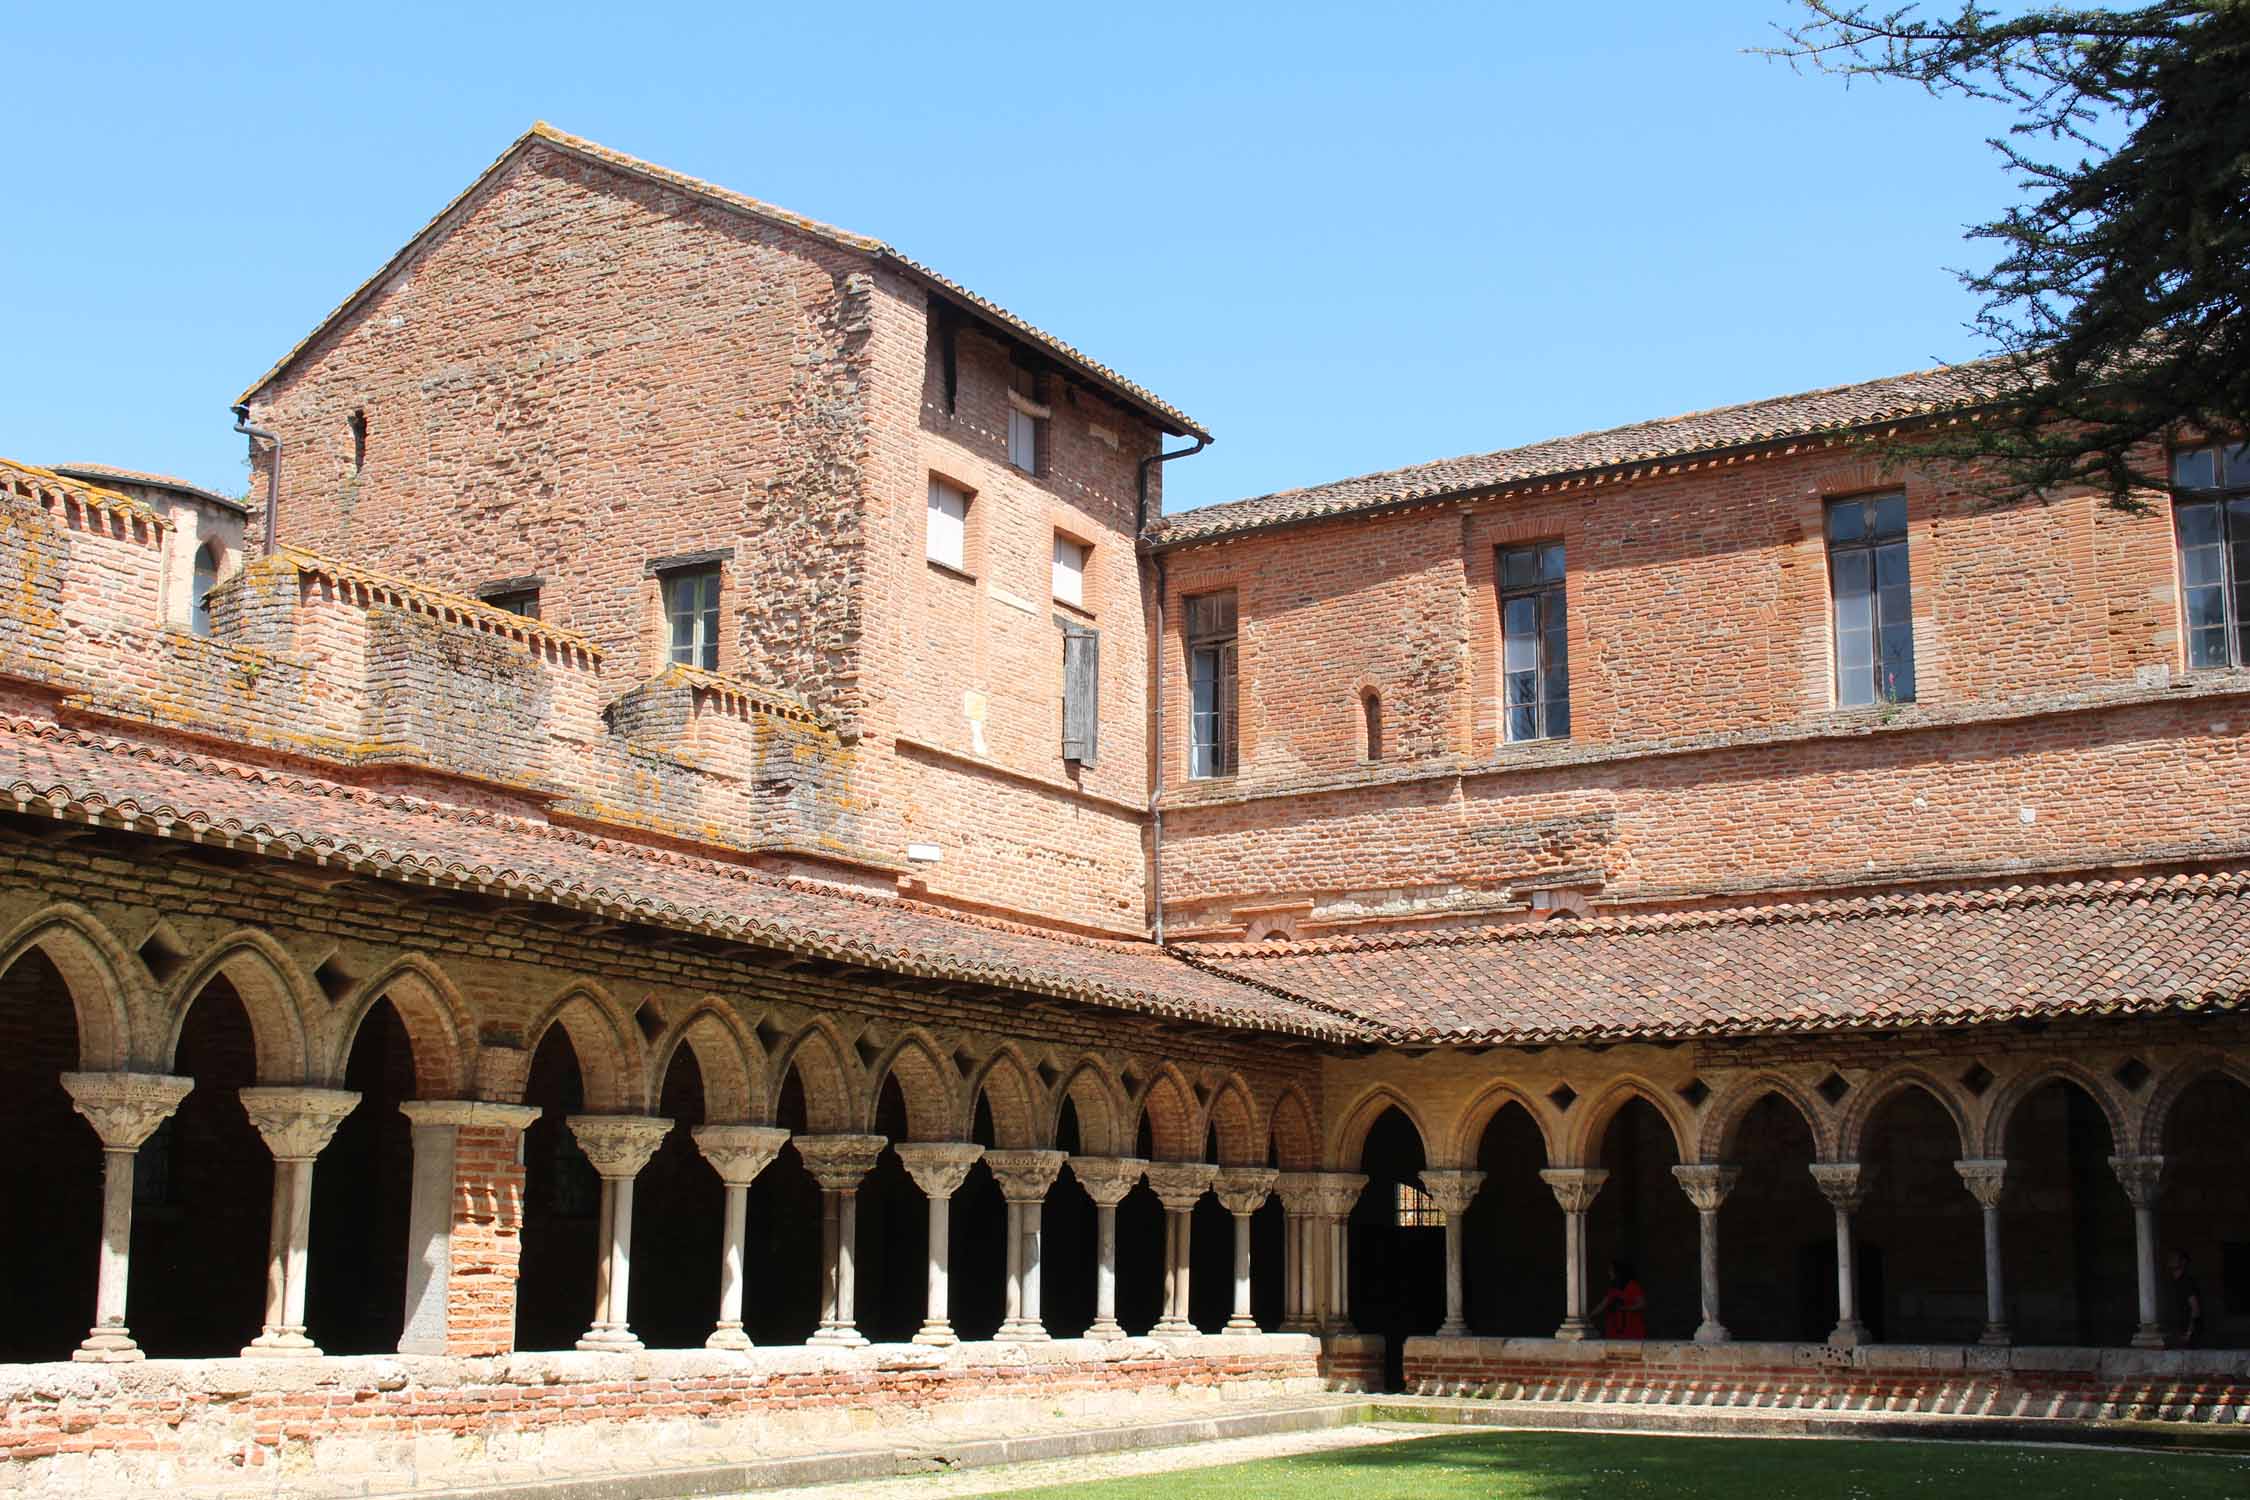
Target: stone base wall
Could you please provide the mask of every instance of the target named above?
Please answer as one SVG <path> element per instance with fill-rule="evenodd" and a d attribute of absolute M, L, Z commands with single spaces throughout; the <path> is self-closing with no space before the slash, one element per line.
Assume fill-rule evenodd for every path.
<path fill-rule="evenodd" d="M 1072 1423 L 1158 1419 L 1169 1409 L 1310 1395 L 1325 1389 L 1319 1339 L 1298 1335 L 1215 1336 L 1189 1342 L 1060 1340 L 1036 1346 L 973 1343 L 942 1350 L 902 1344 L 843 1350 L 785 1347 L 734 1353 L 694 1350 L 630 1355 L 559 1353 L 474 1359 L 427 1356 L 269 1360 L 150 1361 L 135 1365 L 40 1364 L 0 1366 L 0 1493 L 69 1497 L 170 1491 L 319 1497 L 605 1473 L 919 1441 L 962 1427 L 1035 1429 Z"/>
<path fill-rule="evenodd" d="M 1840 1350 L 1817 1344 L 1624 1342 L 1416 1337 L 1403 1350 L 1406 1389 L 1414 1394 L 1555 1403 L 1600 1402 L 1691 1408 L 1726 1407 L 2063 1419 L 2250 1423 L 2250 1350 L 2141 1350 L 2104 1348 L 1889 1345 Z"/>
<path fill-rule="evenodd" d="M 1326 1336 L 1321 1339 L 1323 1375 L 1330 1390 L 1341 1392 L 1381 1392 L 1385 1386 L 1385 1360 L 1386 1340 L 1382 1335 L 1348 1334 Z"/>

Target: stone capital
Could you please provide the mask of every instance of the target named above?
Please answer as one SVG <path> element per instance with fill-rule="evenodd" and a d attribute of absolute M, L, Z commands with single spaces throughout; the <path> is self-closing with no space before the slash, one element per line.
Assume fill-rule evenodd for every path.
<path fill-rule="evenodd" d="M 2164 1176 L 2168 1163 L 2164 1156 L 2111 1156 L 2108 1160 L 2134 1209 L 2153 1209 L 2161 1196 Z"/>
<path fill-rule="evenodd" d="M 1219 1171 L 1216 1165 L 1178 1162 L 1152 1162 L 1145 1171 L 1149 1185 L 1168 1212 L 1190 1211 L 1211 1187 Z"/>
<path fill-rule="evenodd" d="M 1717 1211 L 1740 1180 L 1741 1169 L 1735 1166 L 1708 1164 L 1695 1165 L 1676 1165 L 1670 1170 L 1699 1213 L 1712 1213 Z"/>
<path fill-rule="evenodd" d="M 912 1142 L 899 1144 L 895 1149 L 903 1166 L 916 1185 L 931 1199 L 949 1199 L 959 1190 L 976 1161 L 985 1154 L 985 1148 L 972 1143 L 954 1142 Z"/>
<path fill-rule="evenodd" d="M 1965 1185 L 1983 1208 L 1990 1210 L 1999 1207 L 2005 1188 L 2007 1163 L 2003 1157 L 1957 1160 L 1955 1166 Z"/>
<path fill-rule="evenodd" d="M 1275 1195 L 1281 1199 L 1285 1212 L 1292 1218 L 1316 1214 L 1323 1189 L 1320 1173 L 1306 1171 L 1283 1171 L 1277 1174 L 1273 1190 Z"/>
<path fill-rule="evenodd" d="M 277 1161 L 309 1161 L 317 1157 L 331 1139 L 340 1122 L 361 1102 L 358 1092 L 302 1087 L 246 1087 L 237 1091 L 245 1111 Z"/>
<path fill-rule="evenodd" d="M 674 1121 L 657 1117 L 582 1115 L 565 1117 L 579 1147 L 601 1178 L 614 1180 L 635 1178 L 672 1129 Z"/>
<path fill-rule="evenodd" d="M 527 1105 L 514 1105 L 478 1100 L 405 1101 L 399 1107 L 414 1128 L 476 1126 L 505 1128 L 520 1133 L 542 1115 L 542 1107 Z"/>
<path fill-rule="evenodd" d="M 887 1138 L 879 1135 L 838 1134 L 834 1135 L 799 1135 L 793 1142 L 806 1168 L 823 1190 L 837 1192 L 855 1191 L 888 1144 Z"/>
<path fill-rule="evenodd" d="M 693 1127 L 691 1134 L 699 1150 L 727 1186 L 746 1187 L 773 1161 L 789 1138 L 789 1132 L 778 1128 L 747 1125 L 707 1125 Z"/>
<path fill-rule="evenodd" d="M 1042 1203 L 1068 1157 L 1064 1152 L 1022 1149 L 986 1150 L 983 1159 L 998 1183 L 1006 1200 L 1015 1203 Z"/>
<path fill-rule="evenodd" d="M 136 1151 L 192 1090 L 193 1079 L 161 1074 L 65 1072 L 60 1076 L 63 1087 L 70 1093 L 75 1109 L 90 1122 L 106 1150 Z"/>
<path fill-rule="evenodd" d="M 1553 1191 L 1560 1206 L 1567 1213 L 1581 1213 L 1587 1211 L 1610 1175 L 1606 1169 L 1582 1167 L 1543 1168 L 1538 1175 Z"/>
<path fill-rule="evenodd" d="M 1072 1174 L 1086 1194 L 1099 1206 L 1114 1207 L 1142 1180 L 1149 1162 L 1136 1158 L 1112 1158 L 1072 1156 L 1068 1164 Z"/>
<path fill-rule="evenodd" d="M 1230 1214 L 1246 1215 L 1255 1211 L 1271 1194 L 1278 1172 L 1274 1168 L 1226 1167 L 1219 1170 L 1213 1182 L 1213 1191 Z"/>
<path fill-rule="evenodd" d="M 1830 1163 L 1816 1163 L 1809 1168 L 1819 1190 L 1834 1208 L 1846 1212 L 1856 1212 L 1863 1202 L 1873 1173 L 1858 1162 Z"/>
<path fill-rule="evenodd" d="M 1335 1172 L 1323 1172 L 1316 1175 L 1319 1182 L 1319 1198 L 1314 1212 L 1329 1218 L 1348 1217 L 1357 1204 L 1369 1180 L 1364 1174 Z"/>
<path fill-rule="evenodd" d="M 1450 1217 L 1459 1215 L 1467 1209 L 1484 1183 L 1487 1174 L 1474 1170 L 1425 1168 L 1420 1175 L 1423 1188 L 1435 1207 Z"/>

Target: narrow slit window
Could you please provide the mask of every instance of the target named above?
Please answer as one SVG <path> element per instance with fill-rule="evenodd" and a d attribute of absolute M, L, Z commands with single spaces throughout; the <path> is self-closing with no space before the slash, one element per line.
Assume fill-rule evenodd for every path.
<path fill-rule="evenodd" d="M 1361 694 L 1364 759 L 1370 762 L 1382 760 L 1384 752 L 1382 704 L 1380 694 L 1371 688 Z"/>
<path fill-rule="evenodd" d="M 1843 707 L 1914 701 L 1916 690 L 1905 494 L 1892 493 L 1830 501 L 1826 521 L 1834 613 L 1836 702 Z"/>
<path fill-rule="evenodd" d="M 664 575 L 662 582 L 668 627 L 669 661 L 714 672 L 718 667 L 720 571 L 717 567 L 683 569 Z"/>
<path fill-rule="evenodd" d="M 926 556 L 928 561 L 959 571 L 966 571 L 966 526 L 970 498 L 967 492 L 933 475 L 929 481 Z"/>
<path fill-rule="evenodd" d="M 2250 443 L 2223 447 L 2210 446 L 2178 453 L 2173 459 L 2174 502 L 2184 633 L 2190 669 L 2250 667 L 2250 618 L 2246 618 L 2243 581 L 2250 578 Z"/>
<path fill-rule="evenodd" d="M 365 467 L 367 443 L 367 420 L 364 409 L 355 409 L 348 418 L 347 423 L 352 453 L 352 469 L 355 476 L 361 473 Z"/>
<path fill-rule="evenodd" d="M 1237 608 L 1235 595 L 1231 592 L 1188 598 L 1186 604 L 1191 696 L 1190 733 L 1190 776 L 1201 779 L 1234 774 L 1237 768 Z"/>
<path fill-rule="evenodd" d="M 216 542 L 207 542 L 195 553 L 191 586 L 190 626 L 194 635 L 207 636 L 213 632 L 209 608 L 209 596 L 218 584 L 221 560 Z"/>
<path fill-rule="evenodd" d="M 1564 545 L 1558 541 L 1501 549 L 1498 560 L 1502 638 L 1503 732 L 1508 743 L 1570 737 L 1570 716 Z"/>

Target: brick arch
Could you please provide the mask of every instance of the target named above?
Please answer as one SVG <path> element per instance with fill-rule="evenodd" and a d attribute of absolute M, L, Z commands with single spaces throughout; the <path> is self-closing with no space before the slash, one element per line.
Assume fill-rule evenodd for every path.
<path fill-rule="evenodd" d="M 1319 1142 L 1313 1121 L 1313 1114 L 1301 1091 L 1293 1084 L 1284 1088 L 1276 1100 L 1271 1113 L 1268 1135 L 1272 1145 L 1274 1158 L 1282 1169 L 1296 1171 L 1317 1169 L 1320 1164 Z"/>
<path fill-rule="evenodd" d="M 745 1034 L 731 1012 L 714 1001 L 705 1001 L 672 1027 L 653 1050 L 646 1094 L 651 1101 L 660 1100 L 665 1080 L 680 1048 L 685 1046 L 695 1059 L 704 1091 L 703 1106 L 708 1124 L 763 1123 L 767 1094 L 756 1058 L 755 1043 Z"/>
<path fill-rule="evenodd" d="M 973 1120 L 975 1101 L 981 1097 L 991 1106 L 995 1146 L 1002 1149 L 1036 1148 L 1045 1145 L 1040 1130 L 1039 1092 L 1021 1056 L 1011 1044 L 1005 1044 L 987 1061 L 971 1083 L 968 1095 Z"/>
<path fill-rule="evenodd" d="M 1453 1139 L 1453 1164 L 1474 1169 L 1480 1156 L 1484 1134 L 1492 1121 L 1504 1108 L 1519 1106 L 1532 1121 L 1541 1138 L 1544 1165 L 1553 1165 L 1558 1157 L 1554 1122 L 1531 1094 L 1506 1081 L 1497 1081 L 1486 1086 L 1462 1111 Z"/>
<path fill-rule="evenodd" d="M 1212 1100 L 1207 1117 L 1208 1128 L 1217 1136 L 1219 1161 L 1226 1165 L 1263 1165 L 1265 1134 L 1258 1127 L 1257 1113 L 1249 1089 L 1238 1076 L 1230 1075 L 1220 1086 Z"/>
<path fill-rule="evenodd" d="M 603 989 L 582 981 L 565 991 L 526 1032 L 525 1055 L 534 1056 L 550 1027 L 563 1027 L 579 1068 L 586 1110 L 590 1113 L 638 1113 L 646 1110 L 644 1047 L 637 1028 Z"/>
<path fill-rule="evenodd" d="M 1697 1163 L 1695 1131 L 1691 1120 L 1683 1116 L 1677 1104 L 1667 1104 L 1666 1090 L 1641 1077 L 1629 1075 L 1613 1081 L 1589 1106 L 1568 1140 L 1569 1159 L 1557 1165 L 1598 1167 L 1603 1137 L 1618 1112 L 1635 1096 L 1648 1102 L 1664 1120 L 1670 1132 L 1681 1164 Z"/>
<path fill-rule="evenodd" d="M 2229 1079 L 2250 1088 L 2250 1061 L 2221 1051 L 2210 1050 L 2194 1052 L 2165 1070 L 2142 1113 L 2138 1155 L 2163 1155 L 2164 1139 L 2171 1116 L 2182 1096 L 2197 1084 L 2215 1078 Z"/>
<path fill-rule="evenodd" d="M 1137 1116 L 1147 1118 L 1155 1159 L 1167 1161 L 1201 1161 L 1203 1140 L 1201 1113 L 1191 1087 L 1175 1065 L 1165 1063 L 1143 1092 Z"/>
<path fill-rule="evenodd" d="M 804 1092 L 806 1134 L 839 1134 L 848 1132 L 867 1111 L 859 1106 L 852 1072 L 845 1062 L 847 1052 L 831 1025 L 823 1019 L 810 1022 L 778 1052 L 773 1074 L 774 1102 L 769 1111 L 777 1111 L 780 1094 L 792 1072 L 796 1073 Z"/>
<path fill-rule="evenodd" d="M 1698 1160 L 1708 1163 L 1725 1163 L 1736 1144 L 1741 1124 L 1753 1107 L 1770 1094 L 1780 1097 L 1796 1111 L 1807 1127 L 1814 1146 L 1815 1161 L 1836 1161 L 1834 1121 L 1806 1089 L 1780 1073 L 1762 1072 L 1727 1086 L 1718 1097 L 1709 1102 L 1698 1141 Z"/>
<path fill-rule="evenodd" d="M 1066 1102 L 1075 1107 L 1079 1128 L 1080 1153 L 1089 1156 L 1116 1156 L 1128 1153 L 1134 1142 L 1121 1138 L 1121 1122 L 1125 1114 L 1121 1102 L 1122 1092 L 1105 1062 L 1095 1054 L 1088 1054 L 1076 1063 L 1050 1102 L 1052 1116 L 1048 1122 L 1048 1140 L 1059 1139 L 1060 1114 Z"/>
<path fill-rule="evenodd" d="M 313 1000 L 313 986 L 294 958 L 273 937 L 246 928 L 214 943 L 200 959 L 184 968 L 159 1002 L 163 1038 L 157 1062 L 164 1070 L 171 1068 L 189 1011 L 215 977 L 226 977 L 241 999 L 253 1033 L 259 1083 L 268 1085 L 301 1084 L 311 1081 L 309 1051 L 303 1018 L 319 1011 Z"/>
<path fill-rule="evenodd" d="M 1965 1157 L 1973 1155 L 1978 1136 L 1969 1114 L 1946 1083 L 1924 1069 L 1908 1065 L 1895 1068 L 1860 1086 L 1847 1106 L 1838 1129 L 1837 1161 L 1854 1162 L 1863 1160 L 1867 1132 L 1884 1107 L 1908 1090 L 1918 1090 L 1933 1098 L 1956 1127 L 1960 1154 Z"/>
<path fill-rule="evenodd" d="M 1433 1137 L 1420 1113 L 1403 1094 L 1386 1084 L 1376 1084 L 1364 1091 L 1343 1114 L 1331 1144 L 1331 1161 L 1336 1170 L 1358 1172 L 1367 1136 L 1377 1120 L 1390 1109 L 1396 1108 L 1410 1121 L 1422 1143 L 1425 1163 L 1430 1161 L 1429 1144 Z"/>
<path fill-rule="evenodd" d="M 420 955 L 405 955 L 351 991 L 339 1008 L 327 1077 L 342 1080 L 358 1031 L 380 1000 L 388 999 L 402 1022 L 410 1043 L 417 1097 L 424 1100 L 462 1098 L 469 1093 L 469 1055 L 478 1026 L 466 1001 L 438 966 Z"/>
<path fill-rule="evenodd" d="M 886 1080 L 896 1079 L 906 1107 L 908 1139 L 916 1142 L 965 1141 L 968 1133 L 950 1071 L 944 1063 L 942 1051 L 927 1033 L 915 1028 L 900 1036 L 870 1070 L 865 1128 L 872 1130 Z"/>
<path fill-rule="evenodd" d="M 56 903 L 28 916 L 0 939 L 0 976 L 8 972 L 30 951 L 37 949 L 61 976 L 74 1009 L 81 1070 L 125 1071 L 141 1052 L 134 1044 L 132 1013 L 146 1009 L 144 988 L 131 982 L 130 953 L 102 923 L 87 910 L 69 903 Z"/>
<path fill-rule="evenodd" d="M 2031 1066 L 2001 1084 L 1986 1115 L 1980 1156 L 2005 1157 L 2009 1127 L 2021 1102 L 2048 1083 L 2065 1081 L 2083 1090 L 2103 1112 L 2110 1133 L 2112 1153 L 2123 1154 L 2136 1138 L 2126 1112 L 2103 1079 L 2086 1067 L 2071 1060 L 2056 1058 Z"/>

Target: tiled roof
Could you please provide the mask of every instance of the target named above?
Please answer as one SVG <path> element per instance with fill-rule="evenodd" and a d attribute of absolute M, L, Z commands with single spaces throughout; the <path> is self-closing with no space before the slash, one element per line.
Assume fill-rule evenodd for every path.
<path fill-rule="evenodd" d="M 172 476 L 96 463 L 73 463 L 52 466 L 52 473 L 97 482 L 123 482 L 167 489 L 189 494 L 237 511 L 247 511 L 248 505 L 242 498 L 229 496 Z"/>
<path fill-rule="evenodd" d="M 74 503 L 161 528 L 170 528 L 172 523 L 142 501 L 95 482 L 69 477 L 60 472 L 0 457 L 0 493 L 14 493 L 30 498 L 45 495 L 64 498 Z"/>
<path fill-rule="evenodd" d="M 1151 526 L 1151 538 L 1158 546 L 1175 546 L 1278 525 L 1295 524 L 1639 464 L 1930 416 L 1981 404 L 1980 377 L 1993 367 L 1979 363 L 1929 370 L 1547 440 L 1527 446 L 1448 459 L 1194 509 L 1161 518 Z"/>
<path fill-rule="evenodd" d="M 271 382 L 326 331 L 381 286 L 472 195 L 533 141 L 702 199 L 888 261 L 941 294 L 1029 342 L 1085 378 L 1181 433 L 1209 437 L 1202 427 L 1181 411 L 1065 342 L 912 259 L 881 240 L 846 231 L 759 200 L 619 152 L 538 121 L 391 258 L 238 398 L 245 403 Z"/>
<path fill-rule="evenodd" d="M 2240 1006 L 2250 991 L 2250 872 L 2231 872 L 1831 900 L 1637 918 L 1561 919 L 1461 931 L 1185 948 L 1211 968 L 1349 1009 L 1400 1041 L 1530 1043 L 1884 1028 Z"/>
<path fill-rule="evenodd" d="M 0 717 L 0 808 L 129 826 L 161 838 L 192 839 L 359 870 L 379 877 L 470 889 L 918 977 L 985 985 L 1166 1018 L 1333 1040 L 1361 1039 L 1367 1032 L 1346 1018 L 1176 960 L 1150 944 L 1058 934 L 764 874 L 736 864 L 584 833 L 507 813 L 352 787 L 298 773 L 86 733 L 37 719 Z"/>

